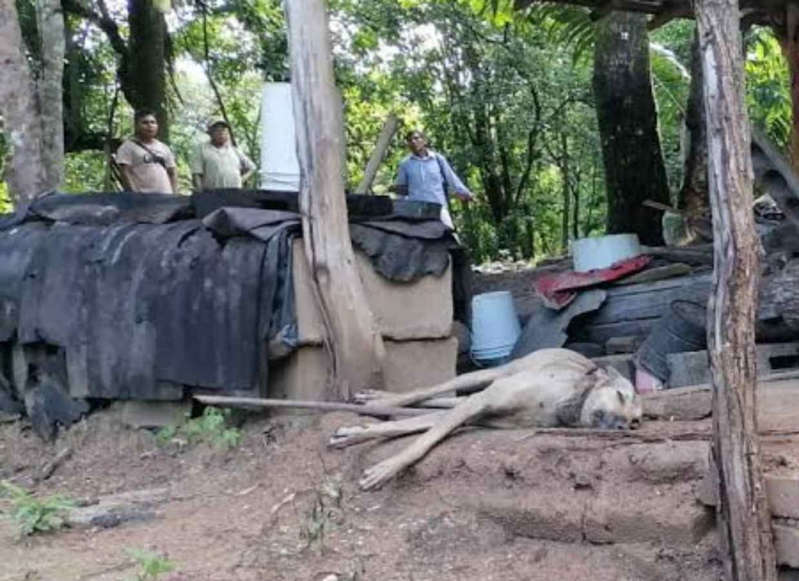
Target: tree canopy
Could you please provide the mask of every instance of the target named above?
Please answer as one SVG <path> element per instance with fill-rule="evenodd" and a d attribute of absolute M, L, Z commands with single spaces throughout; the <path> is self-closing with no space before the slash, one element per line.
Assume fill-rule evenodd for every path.
<path fill-rule="evenodd" d="M 477 262 L 499 258 L 536 259 L 561 253 L 574 238 L 605 232 L 608 196 L 593 82 L 597 27 L 582 8 L 536 6 L 515 14 L 505 0 L 329 0 L 337 82 L 344 100 L 347 149 L 347 182 L 353 189 L 361 178 L 385 117 L 394 112 L 403 122 L 373 185 L 374 193 L 385 194 L 406 151 L 402 135 L 411 128 L 422 128 L 476 195 L 475 204 L 452 203 L 456 224 Z M 179 160 L 180 188 L 187 193 L 191 186 L 187 162 L 210 118 L 228 117 L 238 144 L 256 162 L 260 156 L 260 95 L 263 82 L 289 80 L 285 17 L 280 0 L 190 0 L 170 4 L 167 0 L 137 0 L 122 4 L 96 0 L 62 0 L 66 38 L 63 83 L 65 174 L 60 189 L 67 192 L 106 191 L 113 187 L 106 157 L 132 129 L 132 107 L 151 99 L 162 100 L 169 143 Z M 689 93 L 694 22 L 677 20 L 648 35 L 650 79 L 657 109 L 657 127 L 670 197 L 676 203 L 682 180 L 686 105 Z M 751 116 L 783 149 L 790 141 L 791 101 L 787 69 L 778 40 L 768 28 L 752 28 L 747 36 L 747 97 Z M 25 54 L 34 77 L 41 69 L 43 54 L 34 1 L 16 0 Z M 142 50 L 142 29 L 159 48 L 144 73 L 135 71 Z M 9 209 L 7 180 L 0 183 L 0 211 Z M 10 127 L 0 132 L 0 152 L 10 152 Z M 163 64 L 163 87 L 152 73 Z M 143 85 L 163 95 L 142 97 Z M 146 12 L 149 24 L 139 22 Z"/>

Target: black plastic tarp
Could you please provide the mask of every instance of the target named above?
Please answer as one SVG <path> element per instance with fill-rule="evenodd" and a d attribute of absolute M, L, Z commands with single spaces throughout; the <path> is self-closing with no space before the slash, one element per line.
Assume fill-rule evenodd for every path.
<path fill-rule="evenodd" d="M 70 390 L 85 396 L 108 398 L 163 399 L 184 386 L 231 391 L 264 390 L 267 373 L 267 345 L 277 339 L 287 351 L 296 345 L 290 247 L 292 238 L 300 234 L 299 215 L 292 210 L 263 207 L 220 207 L 198 219 L 191 199 L 174 196 L 123 194 L 93 195 L 57 195 L 44 197 L 0 224 L 0 341 L 54 345 L 64 350 Z M 372 214 L 351 227 L 353 242 L 370 256 L 378 271 L 392 280 L 412 280 L 426 274 L 441 274 L 447 267 L 452 238 L 428 208 L 404 204 L 404 216 Z M 359 207 L 369 210 L 371 201 L 358 200 Z"/>

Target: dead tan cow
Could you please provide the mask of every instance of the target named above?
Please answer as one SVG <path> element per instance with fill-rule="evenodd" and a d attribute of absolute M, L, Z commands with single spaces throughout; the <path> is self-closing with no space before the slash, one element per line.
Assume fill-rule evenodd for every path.
<path fill-rule="evenodd" d="M 641 403 L 630 382 L 612 368 L 602 368 L 578 353 L 564 349 L 543 349 L 503 366 L 462 375 L 451 381 L 429 388 L 371 401 L 372 405 L 402 406 L 419 402 L 457 390 L 473 391 L 485 387 L 483 391 L 464 398 L 450 399 L 455 405 L 452 409 L 401 420 L 361 426 L 339 428 L 330 441 L 330 446 L 341 447 L 375 438 L 383 438 L 425 432 L 406 449 L 366 470 L 360 482 L 362 489 L 376 489 L 389 479 L 420 459 L 435 445 L 455 429 L 465 424 L 478 422 L 482 425 L 506 428 L 554 427 L 559 426 L 625 429 L 638 427 L 642 413 Z"/>

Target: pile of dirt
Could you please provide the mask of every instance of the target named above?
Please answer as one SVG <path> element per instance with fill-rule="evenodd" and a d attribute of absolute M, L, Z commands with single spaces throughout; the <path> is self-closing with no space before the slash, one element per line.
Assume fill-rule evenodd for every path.
<path fill-rule="evenodd" d="M 325 442 L 337 427 L 364 421 L 353 415 L 250 417 L 243 426 L 243 443 L 228 452 L 204 446 L 160 448 L 151 432 L 123 428 L 111 413 L 96 413 L 49 445 L 41 442 L 21 422 L 0 426 L 0 478 L 31 488 L 38 496 L 59 492 L 86 504 L 110 494 L 164 488 L 168 492 L 152 505 L 152 517 L 108 526 L 80 527 L 18 541 L 10 521 L 0 523 L 0 580 L 115 581 L 135 578 L 137 566 L 129 550 L 145 549 L 164 554 L 176 565 L 176 573 L 161 579 L 202 581 L 261 580 L 548 580 L 552 579 L 633 580 L 717 580 L 721 575 L 712 511 L 696 502 L 695 490 L 706 468 L 708 423 L 650 422 L 636 435 L 593 438 L 526 431 L 463 430 L 437 447 L 421 462 L 378 492 L 364 493 L 356 487 L 362 469 L 407 445 L 408 439 L 362 445 L 345 450 L 328 450 Z M 68 446 L 73 451 L 48 480 L 37 481 L 42 464 Z"/>

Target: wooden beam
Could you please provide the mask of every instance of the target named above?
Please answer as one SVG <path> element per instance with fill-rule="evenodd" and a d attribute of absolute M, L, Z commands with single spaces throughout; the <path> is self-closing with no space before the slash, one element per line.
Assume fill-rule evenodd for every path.
<path fill-rule="evenodd" d="M 350 237 L 344 185 L 344 154 L 342 109 L 339 95 L 335 86 L 326 7 L 324 0 L 292 0 L 285 3 L 289 34 L 293 105 L 301 179 L 299 200 L 305 251 L 314 282 L 314 290 L 326 330 L 325 347 L 331 359 L 330 379 L 323 395 L 328 399 L 349 399 L 350 393 L 367 388 L 383 387 L 382 367 L 385 356 L 385 347 L 366 298 L 356 265 Z"/>
<path fill-rule="evenodd" d="M 722 548 L 726 553 L 725 570 L 728 581 L 776 581 L 777 575 L 770 516 L 760 462 L 756 412 L 755 323 L 759 270 L 753 214 L 751 210 L 753 186 L 749 123 L 744 101 L 742 46 L 738 0 L 696 0 L 695 4 L 703 66 L 709 159 L 709 180 L 714 232 L 714 291 L 709 302 L 708 342 L 713 382 L 713 435 L 712 456 L 718 469 L 719 497 L 718 523 Z"/>
<path fill-rule="evenodd" d="M 355 191 L 356 194 L 364 194 L 368 193 L 375 178 L 379 167 L 391 143 L 391 141 L 399 126 L 399 119 L 394 113 L 390 113 L 386 119 L 380 133 L 374 150 L 371 155 L 364 173 L 363 178 Z"/>
<path fill-rule="evenodd" d="M 387 406 L 367 406 L 360 404 L 340 402 L 258 398 L 200 395 L 195 395 L 194 399 L 204 404 L 231 407 L 240 407 L 244 408 L 251 407 L 272 408 L 305 409 L 321 412 L 328 412 L 337 411 L 350 412 L 362 415 L 379 416 L 410 417 L 435 413 L 434 409 Z"/>

